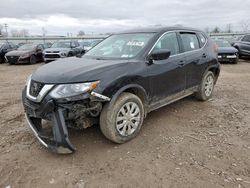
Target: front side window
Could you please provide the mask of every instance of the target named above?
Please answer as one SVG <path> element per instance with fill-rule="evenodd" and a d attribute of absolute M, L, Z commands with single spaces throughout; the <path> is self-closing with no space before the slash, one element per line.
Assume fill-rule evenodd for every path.
<path fill-rule="evenodd" d="M 139 54 L 145 47 L 148 43 L 150 39 L 154 36 L 155 33 L 129 33 L 125 34 L 119 34 L 113 35 L 103 41 L 95 46 L 89 51 L 84 55 L 88 57 L 102 58 L 106 59 L 110 58 L 121 59 L 132 58 Z"/>
<path fill-rule="evenodd" d="M 199 42 L 197 37 L 195 33 L 180 33 L 184 49 L 185 52 L 199 49 Z"/>
<path fill-rule="evenodd" d="M 169 55 L 175 55 L 179 53 L 179 47 L 176 33 L 172 32 L 170 33 L 166 33 L 156 44 L 153 50 L 153 51 L 160 50 L 168 50 L 172 53 Z"/>

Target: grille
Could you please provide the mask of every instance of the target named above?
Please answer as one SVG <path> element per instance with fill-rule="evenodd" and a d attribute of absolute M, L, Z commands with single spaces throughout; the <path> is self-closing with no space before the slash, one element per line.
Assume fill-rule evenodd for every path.
<path fill-rule="evenodd" d="M 60 58 L 60 55 L 56 54 L 45 54 L 45 58 Z"/>
<path fill-rule="evenodd" d="M 34 96 L 32 97 L 37 97 L 40 92 L 44 86 L 45 84 L 38 82 L 37 82 L 33 80 L 31 80 L 30 85 L 30 95 Z"/>
<path fill-rule="evenodd" d="M 10 64 L 13 64 L 18 63 L 19 56 L 6 56 L 7 59 Z"/>

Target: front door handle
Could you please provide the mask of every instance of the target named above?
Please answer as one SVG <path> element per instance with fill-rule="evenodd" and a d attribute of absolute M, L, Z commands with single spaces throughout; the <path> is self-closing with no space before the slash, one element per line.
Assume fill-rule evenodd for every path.
<path fill-rule="evenodd" d="M 178 65 L 181 67 L 185 65 L 184 61 L 180 60 L 182 61 L 179 61 Z"/>

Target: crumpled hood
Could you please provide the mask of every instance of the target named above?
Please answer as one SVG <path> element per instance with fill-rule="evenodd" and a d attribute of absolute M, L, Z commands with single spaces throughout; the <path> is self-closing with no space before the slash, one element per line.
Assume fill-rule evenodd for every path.
<path fill-rule="evenodd" d="M 14 50 L 12 51 L 11 51 L 7 53 L 6 52 L 6 56 L 20 56 L 27 53 L 31 53 L 33 51 L 22 51 L 18 50 Z"/>
<path fill-rule="evenodd" d="M 218 49 L 218 53 L 235 53 L 239 51 L 235 48 L 233 47 L 219 47 Z"/>
<path fill-rule="evenodd" d="M 56 51 L 63 52 L 69 52 L 70 50 L 70 48 L 48 48 L 43 51 L 48 52 L 52 52 Z"/>
<path fill-rule="evenodd" d="M 127 68 L 123 68 L 128 62 L 128 60 L 98 60 L 86 58 L 84 56 L 81 58 L 73 57 L 61 59 L 55 61 L 42 66 L 36 70 L 32 76 L 32 79 L 36 81 L 49 84 L 72 83 L 100 80 L 104 77 L 110 74 L 113 76 L 118 76 L 126 72 Z M 110 73 L 115 69 L 119 68 L 121 69 L 115 72 L 114 70 L 115 74 Z"/>

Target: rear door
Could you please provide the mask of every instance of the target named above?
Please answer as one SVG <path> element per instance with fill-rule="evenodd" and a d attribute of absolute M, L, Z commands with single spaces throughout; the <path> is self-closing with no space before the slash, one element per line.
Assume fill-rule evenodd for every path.
<path fill-rule="evenodd" d="M 182 46 L 182 49 L 185 55 L 186 59 L 186 89 L 189 89 L 199 85 L 200 84 L 202 75 L 206 66 L 208 55 L 204 47 L 205 46 L 207 42 L 207 38 L 201 33 L 189 32 L 179 32 L 179 34 Z"/>
<path fill-rule="evenodd" d="M 185 58 L 185 54 L 180 54 L 180 50 L 178 38 L 176 32 L 169 32 L 164 34 L 156 44 L 152 51 L 160 49 L 168 49 L 171 53 L 169 58 L 165 60 L 154 61 L 152 65 L 148 66 L 149 80 L 150 87 L 152 98 L 153 103 L 165 98 L 169 96 L 177 93 L 184 92 L 185 87 L 186 83 L 186 78 L 185 73 L 186 75 Z"/>
<path fill-rule="evenodd" d="M 249 53 L 250 55 L 250 35 L 247 35 L 243 37 L 241 41 L 242 41 L 241 46 L 241 51 L 246 52 L 244 53 Z"/>

